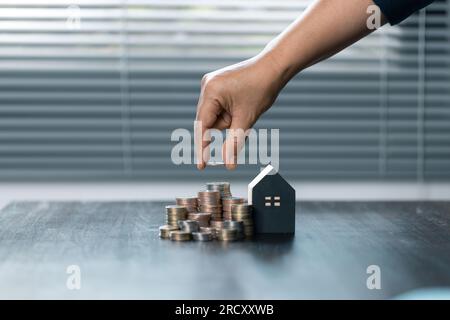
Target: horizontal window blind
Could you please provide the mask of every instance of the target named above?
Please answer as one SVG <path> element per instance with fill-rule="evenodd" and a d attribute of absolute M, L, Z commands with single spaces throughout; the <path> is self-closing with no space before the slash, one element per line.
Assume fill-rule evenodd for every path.
<path fill-rule="evenodd" d="M 0 180 L 97 180 L 101 179 L 124 180 L 248 179 L 256 174 L 259 166 L 241 166 L 237 171 L 229 173 L 216 168 L 198 174 L 193 166 L 175 166 L 170 160 L 171 150 L 175 143 L 170 141 L 171 130 L 192 127 L 201 77 L 205 73 L 250 57 L 258 52 L 305 9 L 309 1 L 206 0 L 52 1 L 0 1 Z M 256 128 L 280 128 L 280 170 L 288 179 L 319 180 L 450 180 L 450 7 L 448 1 L 438 1 L 395 28 L 387 26 L 334 57 L 298 75 L 284 90 L 273 108 L 261 118 Z"/>

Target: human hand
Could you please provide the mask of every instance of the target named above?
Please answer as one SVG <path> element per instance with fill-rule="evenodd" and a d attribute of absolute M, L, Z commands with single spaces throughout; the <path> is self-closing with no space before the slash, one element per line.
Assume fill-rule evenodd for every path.
<path fill-rule="evenodd" d="M 215 129 L 222 130 L 229 129 L 246 131 L 251 128 L 262 114 L 271 107 L 283 86 L 282 73 L 275 60 L 270 54 L 262 54 L 253 58 L 234 65 L 229 66 L 207 74 L 202 78 L 201 91 L 198 103 L 196 121 L 201 121 L 201 132 L 205 133 L 209 129 Z M 228 169 L 232 169 L 236 167 L 238 153 L 245 141 L 245 137 L 236 137 L 228 135 L 222 150 L 223 161 Z M 197 149 L 198 169 L 204 169 L 209 158 L 209 151 L 207 147 L 209 142 L 200 137 L 196 145 Z"/>

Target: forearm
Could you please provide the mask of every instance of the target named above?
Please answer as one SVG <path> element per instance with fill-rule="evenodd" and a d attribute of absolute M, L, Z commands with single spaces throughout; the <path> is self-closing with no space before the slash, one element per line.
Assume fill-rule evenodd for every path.
<path fill-rule="evenodd" d="M 317 0 L 309 7 L 307 11 L 266 47 L 261 56 L 266 57 L 279 69 L 281 85 L 284 86 L 295 74 L 317 62 L 333 55 L 372 32 L 367 26 L 369 15 L 366 10 L 373 4 L 373 0 Z M 383 16 L 380 23 L 385 24 Z"/>

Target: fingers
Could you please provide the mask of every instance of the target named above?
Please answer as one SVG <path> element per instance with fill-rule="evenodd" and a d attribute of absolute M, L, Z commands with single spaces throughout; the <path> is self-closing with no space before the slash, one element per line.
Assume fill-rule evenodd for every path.
<path fill-rule="evenodd" d="M 214 100 L 210 99 L 205 99 L 203 92 L 201 98 L 200 96 L 197 112 L 196 120 L 194 124 L 194 135 L 196 150 L 197 164 L 197 168 L 201 170 L 204 169 L 209 158 L 209 150 L 208 146 L 210 143 L 210 137 L 208 137 L 208 129 L 214 127 L 220 113 L 221 108 L 219 104 Z"/>
<path fill-rule="evenodd" d="M 218 117 L 214 125 L 213 124 L 213 128 L 219 130 L 229 129 L 232 121 L 231 115 L 228 113 L 224 111 Z"/>
<path fill-rule="evenodd" d="M 227 137 L 222 150 L 223 160 L 228 170 L 234 170 L 237 166 L 237 161 L 239 153 L 242 149 L 245 143 L 245 140 L 249 130 L 253 124 L 251 120 L 240 117 L 234 117 L 227 133 Z"/>

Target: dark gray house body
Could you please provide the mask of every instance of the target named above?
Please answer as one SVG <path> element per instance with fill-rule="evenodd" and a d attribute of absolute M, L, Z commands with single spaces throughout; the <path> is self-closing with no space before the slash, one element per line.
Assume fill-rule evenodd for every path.
<path fill-rule="evenodd" d="M 253 215 L 255 231 L 256 234 L 295 234 L 295 190 L 279 173 L 271 174 L 274 168 L 269 165 L 248 185 L 248 201 L 253 207 Z"/>

